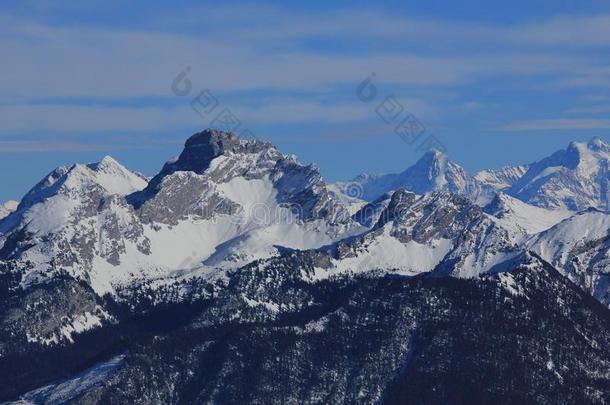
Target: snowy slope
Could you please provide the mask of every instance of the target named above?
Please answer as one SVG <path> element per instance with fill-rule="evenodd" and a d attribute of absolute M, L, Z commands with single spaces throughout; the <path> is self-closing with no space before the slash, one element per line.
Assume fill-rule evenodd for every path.
<path fill-rule="evenodd" d="M 98 364 L 71 378 L 66 380 L 53 383 L 24 394 L 19 400 L 9 403 L 16 405 L 31 405 L 43 403 L 48 404 L 52 404 L 67 403 L 76 399 L 80 395 L 97 386 L 101 385 L 108 380 L 111 375 L 117 372 L 126 356 L 124 355 L 119 355 L 103 363 Z"/>
<path fill-rule="evenodd" d="M 396 273 L 406 275 L 414 275 L 433 271 L 439 274 L 450 274 L 461 277 L 471 277 L 490 270 L 522 253 L 517 243 L 525 236 L 503 228 L 500 222 L 486 214 L 478 207 L 465 198 L 455 194 L 445 193 L 435 193 L 419 196 L 401 189 L 394 193 L 383 212 L 378 214 L 376 223 L 368 233 L 360 237 L 338 243 L 336 247 L 336 252 L 330 264 L 319 267 L 316 271 L 316 278 L 324 278 L 337 274 L 377 271 Z"/>
<path fill-rule="evenodd" d="M 567 149 L 558 152 L 530 166 L 528 171 L 509 189 L 507 193 L 527 203 L 548 209 L 568 209 L 572 211 L 579 211 L 592 207 L 605 210 L 609 209 L 608 188 L 609 177 L 608 164 L 610 157 L 610 146 L 599 138 L 594 138 L 588 143 L 571 143 Z"/>
<path fill-rule="evenodd" d="M 343 185 L 327 186 L 315 165 L 302 165 L 294 156 L 284 155 L 270 143 L 244 139 L 221 131 L 207 130 L 189 137 L 180 156 L 169 162 L 149 181 L 108 157 L 96 164 L 65 166 L 55 169 L 26 194 L 15 212 L 0 221 L 0 275 L 26 289 L 63 277 L 71 277 L 91 288 L 93 294 L 127 300 L 134 286 L 146 286 L 157 290 L 196 279 L 223 279 L 225 273 L 257 260 L 280 256 L 291 250 L 333 251 L 331 263 L 320 267 L 316 277 L 375 271 L 414 275 L 427 272 L 471 278 L 485 272 L 500 271 L 530 248 L 567 274 L 595 296 L 605 300 L 605 217 L 589 212 L 582 215 L 592 221 L 585 241 L 577 239 L 581 228 L 566 231 L 571 218 L 558 224 L 573 213 L 564 207 L 542 208 L 520 201 L 474 179 L 439 151 L 428 152 L 418 163 L 401 174 L 362 178 L 355 195 L 341 192 Z M 76 333 L 100 326 L 107 318 L 103 312 L 75 313 L 66 322 L 50 325 L 43 335 L 27 335 L 31 341 L 71 341 Z M 603 153 L 604 145 L 597 142 L 574 147 L 593 156 L 591 165 L 577 165 L 579 173 L 594 173 Z M 369 202 L 364 201 L 382 190 L 388 190 Z M 174 302 L 189 291 L 181 289 Z"/>
<path fill-rule="evenodd" d="M 528 164 L 520 166 L 511 166 L 498 169 L 483 170 L 474 175 L 475 179 L 498 190 L 503 190 L 509 188 L 525 174 L 529 168 Z"/>
<path fill-rule="evenodd" d="M 499 219 L 501 224 L 507 228 L 512 228 L 516 232 L 522 231 L 528 234 L 535 234 L 546 230 L 574 214 L 566 209 L 559 209 L 551 210 L 538 207 L 531 205 L 501 192 L 500 192 L 489 205 L 484 208 L 485 212 Z"/>
<path fill-rule="evenodd" d="M 593 209 L 579 213 L 565 220 L 548 230 L 532 237 L 528 242 L 526 246 L 568 276 L 571 280 L 605 304 L 610 307 L 610 215 Z"/>
<path fill-rule="evenodd" d="M 98 163 L 57 168 L 28 192 L 14 213 L 0 222 L 0 260 L 23 265 L 22 282 L 24 286 L 46 280 L 66 271 L 76 277 L 93 282 L 96 273 L 92 272 L 92 263 L 98 258 L 117 265 L 120 255 L 133 245 L 143 252 L 147 251 L 148 242 L 141 233 L 142 228 L 132 209 L 124 202 L 124 195 L 143 189 L 147 183 L 144 178 L 126 169 L 109 156 Z"/>

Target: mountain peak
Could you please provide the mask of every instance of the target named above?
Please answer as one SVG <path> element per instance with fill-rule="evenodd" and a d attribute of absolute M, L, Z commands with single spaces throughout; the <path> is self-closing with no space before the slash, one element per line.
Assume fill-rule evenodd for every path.
<path fill-rule="evenodd" d="M 229 148 L 239 142 L 239 137 L 233 133 L 208 128 L 189 137 L 185 143 L 185 148 L 211 147 L 215 149 L 219 152 Z"/>
<path fill-rule="evenodd" d="M 590 150 L 600 152 L 600 151 L 604 151 L 606 152 L 610 151 L 610 146 L 605 140 L 600 137 L 594 137 L 589 141 L 587 145 Z"/>
<path fill-rule="evenodd" d="M 106 155 L 100 160 L 99 165 L 104 166 L 113 165 L 111 166 L 117 165 L 121 165 L 117 160 L 112 157 L 108 155 Z"/>
<path fill-rule="evenodd" d="M 127 195 L 140 190 L 146 186 L 147 180 L 142 176 L 131 171 L 110 156 L 107 156 L 97 163 L 75 164 L 71 166 L 60 166 L 51 172 L 31 189 L 23 198 L 21 203 L 22 207 L 29 207 L 59 193 L 68 194 L 75 194 L 84 193 L 94 184 L 102 188 L 109 194 Z"/>
<path fill-rule="evenodd" d="M 460 167 L 451 162 L 445 154 L 438 150 L 430 150 L 423 155 L 415 164 L 410 167 L 401 174 L 401 177 L 408 178 L 417 178 L 420 184 L 423 180 L 427 183 L 432 182 L 438 186 L 438 182 L 443 183 L 446 172 L 450 166 Z M 421 187 L 411 191 L 421 194 L 432 190 L 425 190 Z"/>
<path fill-rule="evenodd" d="M 439 149 L 434 148 L 429 150 L 426 153 L 426 155 L 431 155 L 437 158 L 440 157 L 445 157 L 447 156 L 445 152 Z"/>
<path fill-rule="evenodd" d="M 163 177 L 177 171 L 191 171 L 200 174 L 204 172 L 209 166 L 213 159 L 227 153 L 257 153 L 267 149 L 272 150 L 276 150 L 272 144 L 258 140 L 244 140 L 232 133 L 209 128 L 193 135 L 186 140 L 184 149 L 177 159 L 167 163 L 160 174 Z"/>
<path fill-rule="evenodd" d="M 449 160 L 448 156 L 443 151 L 436 149 L 431 149 L 424 154 L 416 163 L 415 166 L 417 166 L 421 164 L 428 165 L 431 163 L 437 162 L 441 164 L 446 164 Z"/>
<path fill-rule="evenodd" d="M 606 153 L 610 152 L 610 146 L 603 138 L 599 137 L 594 137 L 586 143 L 574 141 L 570 142 L 566 151 L 575 155 L 575 156 L 579 156 L 586 155 L 592 152 L 597 153 Z"/>
<path fill-rule="evenodd" d="M 86 167 L 91 170 L 97 172 L 121 171 L 119 172 L 129 171 L 124 166 L 111 156 L 105 155 L 99 162 L 87 164 Z"/>
<path fill-rule="evenodd" d="M 415 164 L 398 174 L 360 175 L 352 181 L 359 184 L 362 189 L 362 198 L 368 201 L 373 201 L 386 193 L 402 188 L 420 195 L 437 191 L 447 191 L 467 196 L 476 202 L 484 205 L 490 201 L 495 191 L 491 186 L 482 183 L 468 174 L 465 169 L 453 161 L 442 151 L 438 149 L 431 149 L 425 153 Z"/>

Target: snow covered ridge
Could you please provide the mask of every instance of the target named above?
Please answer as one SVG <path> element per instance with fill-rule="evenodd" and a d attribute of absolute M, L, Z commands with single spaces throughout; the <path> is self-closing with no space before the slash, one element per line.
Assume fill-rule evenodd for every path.
<path fill-rule="evenodd" d="M 107 296 L 117 300 L 130 300 L 128 292 L 145 285 L 151 298 L 158 291 L 173 290 L 172 302 L 181 300 L 192 292 L 192 282 L 226 281 L 231 272 L 257 261 L 272 260 L 295 251 L 323 252 L 328 258 L 306 279 L 312 282 L 337 275 L 373 272 L 400 274 L 410 276 L 426 273 L 467 278 L 505 270 L 531 249 L 605 304 L 610 305 L 607 271 L 610 245 L 605 230 L 608 214 L 596 211 L 576 214 L 565 206 L 540 207 L 480 180 L 491 176 L 470 177 L 465 170 L 438 151 L 428 152 L 415 166 L 397 175 L 366 177 L 343 195 L 346 184 L 326 185 L 316 165 L 302 165 L 295 156 L 285 155 L 267 141 L 239 139 L 236 135 L 209 129 L 189 138 L 179 158 L 168 162 L 150 181 L 108 157 L 95 164 L 58 167 L 32 188 L 23 198 L 16 209 L 0 221 L 0 298 L 25 293 L 36 304 L 38 295 L 47 296 L 39 288 L 67 278 L 78 283 L 82 302 L 51 321 L 15 329 L 33 342 L 70 342 L 77 334 L 113 321 L 96 298 Z M 575 149 L 596 155 L 595 161 L 570 163 L 575 173 L 594 173 L 607 148 L 597 140 Z M 534 163 L 518 181 L 514 179 L 525 169 L 505 170 L 492 178 L 519 185 L 541 166 Z M 598 230 L 581 237 L 580 217 L 598 225 Z M 557 197 L 556 188 L 541 188 L 551 201 Z"/>
<path fill-rule="evenodd" d="M 246 264 L 254 260 L 277 255 L 283 249 L 315 249 L 366 230 L 350 218 L 350 213 L 328 190 L 317 167 L 301 165 L 295 157 L 285 155 L 266 142 L 239 139 L 236 135 L 208 129 L 189 138 L 179 158 L 166 164 L 158 175 L 148 182 L 141 176 L 131 172 L 109 157 L 96 164 L 60 167 L 52 172 L 27 193 L 16 211 L 0 222 L 0 261 L 20 270 L 20 288 L 36 285 L 65 274 L 88 283 L 99 296 L 112 294 L 136 281 L 207 275 Z"/>
<path fill-rule="evenodd" d="M 491 203 L 497 194 L 502 192 L 523 202 L 539 208 L 577 212 L 592 207 L 603 210 L 610 210 L 609 189 L 610 175 L 608 169 L 610 158 L 610 145 L 600 138 L 594 138 L 587 143 L 572 142 L 567 148 L 535 163 L 493 170 L 483 170 L 472 176 L 464 169 L 441 152 L 433 151 L 427 153 L 411 167 L 398 174 L 361 175 L 348 182 L 337 183 L 335 187 L 351 198 L 372 201 L 384 194 L 399 188 L 405 188 L 418 194 L 423 194 L 435 191 L 445 191 L 462 194 L 481 206 Z M 361 190 L 356 196 L 353 190 Z"/>
<path fill-rule="evenodd" d="M 442 151 L 433 150 L 428 152 L 412 166 L 399 174 L 371 175 L 364 174 L 357 177 L 350 182 L 338 183 L 337 187 L 342 190 L 351 198 L 360 198 L 368 201 L 372 201 L 387 193 L 400 188 L 404 188 L 417 194 L 423 194 L 438 191 L 444 191 L 461 194 L 480 204 L 488 203 L 496 192 L 494 188 L 468 175 L 467 171 L 451 160 Z M 354 190 L 361 190 L 354 194 Z"/>
<path fill-rule="evenodd" d="M 522 177 L 529 169 L 529 165 L 521 165 L 523 166 L 507 167 L 495 170 L 483 170 L 479 172 L 474 176 L 476 180 L 489 185 L 498 190 L 504 190 L 509 188 Z"/>

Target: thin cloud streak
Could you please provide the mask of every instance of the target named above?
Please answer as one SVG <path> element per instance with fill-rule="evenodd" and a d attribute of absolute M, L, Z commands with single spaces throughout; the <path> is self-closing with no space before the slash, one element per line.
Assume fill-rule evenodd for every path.
<path fill-rule="evenodd" d="M 4 17 L 0 32 L 4 38 L 0 46 L 4 59 L 4 74 L 0 79 L 1 96 L 20 97 L 45 97 L 78 96 L 119 97 L 164 96 L 169 95 L 169 83 L 178 72 L 188 65 L 193 67 L 193 83 L 201 87 L 210 87 L 216 91 L 243 91 L 258 89 L 302 90 L 355 82 L 374 70 L 386 82 L 423 86 L 441 86 L 462 84 L 490 77 L 506 75 L 555 75 L 566 80 L 574 80 L 598 69 L 596 58 L 566 55 L 560 52 L 521 49 L 473 54 L 472 50 L 462 50 L 462 54 L 419 54 L 415 51 L 362 49 L 356 54 L 327 54 L 305 50 L 286 52 L 252 36 L 241 41 L 232 40 L 232 32 L 223 27 L 221 31 L 203 35 L 180 33 L 144 31 L 122 31 L 109 28 L 55 27 L 21 21 L 16 22 Z M 450 27 L 444 30 L 427 30 L 453 39 L 457 33 Z M 423 30 L 413 29 L 412 22 L 394 24 L 407 27 L 417 39 Z M 346 28 L 341 34 L 358 38 L 362 35 Z M 276 33 L 281 36 L 284 30 L 280 22 Z M 363 19 L 353 27 L 367 27 Z M 325 35 L 338 34 L 323 28 Z M 303 36 L 316 35 L 304 29 Z M 468 36 L 491 37 L 483 33 Z M 264 29 L 277 28 L 273 25 Z"/>
<path fill-rule="evenodd" d="M 216 116 L 202 117 L 189 105 L 194 96 L 182 99 L 181 106 L 155 107 L 96 106 L 93 101 L 90 105 L 82 104 L 78 105 L 55 103 L 44 103 L 12 105 L 0 105 L 0 137 L 16 133 L 54 132 L 69 135 L 86 136 L 92 133 L 142 131 L 158 131 L 207 127 Z M 218 96 L 223 106 L 217 112 L 226 107 L 236 114 L 245 126 L 252 124 L 273 124 L 314 122 L 319 123 L 348 123 L 376 119 L 375 105 L 364 104 L 355 98 L 352 102 L 343 101 L 294 97 L 274 96 L 246 101 L 232 98 L 225 100 L 222 96 Z M 403 98 L 399 101 L 412 113 L 427 118 L 438 115 L 438 109 L 421 99 Z"/>
<path fill-rule="evenodd" d="M 513 131 L 517 132 L 522 131 L 536 131 L 559 130 L 576 130 L 581 129 L 585 130 L 594 129 L 610 129 L 610 119 L 544 119 L 542 120 L 534 120 L 520 121 L 503 125 L 495 128 L 496 131 Z"/>
<path fill-rule="evenodd" d="M 189 76 L 195 90 L 210 88 L 216 93 L 230 93 L 235 103 L 224 103 L 236 112 L 245 124 L 326 123 L 336 124 L 374 119 L 374 107 L 347 101 L 344 93 L 373 71 L 384 88 L 425 88 L 428 94 L 451 91 L 491 79 L 535 79 L 542 85 L 564 89 L 610 86 L 609 59 L 602 53 L 571 52 L 583 48 L 610 46 L 610 16 L 559 17 L 502 27 L 475 23 L 459 23 L 397 16 L 377 11 L 351 11 L 320 15 L 303 15 L 272 7 L 220 8 L 167 17 L 162 31 L 154 29 L 154 22 L 146 29 L 129 30 L 98 26 L 56 26 L 0 15 L 0 51 L 3 55 L 3 73 L 0 77 L 0 136 L 16 133 L 49 132 L 86 135 L 118 131 L 144 132 L 204 127 L 208 125 L 188 107 L 188 96 L 180 106 L 82 106 L 58 103 L 43 105 L 28 103 L 32 100 L 48 98 L 76 98 L 121 99 L 172 96 L 170 86 L 174 77 L 187 66 L 193 67 Z M 605 119 L 522 121 L 508 125 L 506 130 L 578 129 L 605 128 Z M 258 90 L 326 94 L 327 98 L 319 100 L 306 96 L 267 98 L 263 102 L 239 103 L 239 95 Z M 302 45 L 299 41 L 320 38 L 340 39 L 355 46 L 353 50 L 329 53 Z M 429 97 L 405 101 L 414 113 L 428 117 L 437 115 L 442 108 Z M 426 44 L 460 44 L 449 50 Z M 462 104 L 464 110 L 473 112 L 478 104 Z M 481 43 L 503 45 L 491 48 L 477 48 Z M 187 27 L 203 27 L 199 32 Z M 372 19 L 384 24 L 370 24 Z"/>
<path fill-rule="evenodd" d="M 0 141 L 0 154 L 9 153 L 43 153 L 66 152 L 80 152 L 103 151 L 111 149 L 117 149 L 116 145 L 88 144 L 77 143 L 33 141 Z"/>

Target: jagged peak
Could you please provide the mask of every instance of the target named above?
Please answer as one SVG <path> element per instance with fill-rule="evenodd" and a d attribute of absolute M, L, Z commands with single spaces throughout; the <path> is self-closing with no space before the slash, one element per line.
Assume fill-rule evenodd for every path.
<path fill-rule="evenodd" d="M 237 152 L 243 152 L 244 147 L 250 146 L 250 149 L 257 149 L 261 150 L 266 149 L 275 148 L 271 143 L 256 139 L 243 139 L 234 133 L 208 128 L 189 137 L 185 143 L 185 150 L 190 149 L 203 149 L 204 154 L 211 150 L 213 155 L 217 156 L 228 151 Z"/>
<path fill-rule="evenodd" d="M 403 188 L 398 188 L 391 196 L 387 208 L 382 213 L 375 227 L 379 228 L 383 226 L 388 222 L 401 219 L 412 204 L 416 201 L 417 197 L 415 193 L 409 191 Z"/>
<path fill-rule="evenodd" d="M 465 169 L 462 166 L 450 159 L 446 153 L 437 149 L 432 149 L 427 152 L 412 166 L 405 171 L 405 172 L 417 170 L 417 171 L 421 170 L 430 171 L 430 173 L 437 176 L 446 171 L 460 172 L 460 175 L 465 177 L 468 176 Z"/>
<path fill-rule="evenodd" d="M 446 152 L 436 148 L 434 148 L 429 150 L 425 153 L 428 155 L 434 156 L 436 158 L 440 158 L 447 157 L 447 156 Z"/>
<path fill-rule="evenodd" d="M 102 172 L 113 173 L 111 172 L 120 173 L 133 173 L 114 158 L 106 154 L 100 161 L 83 165 L 76 164 L 73 168 L 79 168 L 88 169 L 94 172 Z"/>
<path fill-rule="evenodd" d="M 425 153 L 415 164 L 404 171 L 400 176 L 404 185 L 409 185 L 409 189 L 419 194 L 434 190 L 439 190 L 449 186 L 450 191 L 456 191 L 455 188 L 460 187 L 457 183 L 462 184 L 468 182 L 470 178 L 467 172 L 458 164 L 449 159 L 444 152 L 437 150 L 432 150 Z M 448 183 L 456 183 L 451 185 Z"/>
<path fill-rule="evenodd" d="M 115 166 L 124 167 L 117 160 L 112 157 L 108 155 L 106 155 L 98 162 L 91 165 L 97 167 L 102 167 Z"/>
<path fill-rule="evenodd" d="M 204 172 L 209 166 L 212 160 L 222 155 L 231 153 L 240 154 L 259 153 L 265 151 L 278 158 L 282 156 L 280 152 L 270 143 L 256 139 L 248 140 L 242 139 L 236 134 L 215 129 L 207 129 L 193 135 L 186 140 L 183 151 L 178 157 L 167 162 L 157 177 L 164 177 L 177 171 L 191 171 L 200 174 Z"/>
<path fill-rule="evenodd" d="M 74 164 L 70 166 L 59 166 L 47 175 L 24 196 L 20 205 L 20 209 L 29 207 L 46 199 L 60 192 L 64 193 L 69 190 L 86 192 L 90 185 L 94 184 L 102 188 L 109 194 L 127 195 L 144 188 L 148 182 L 145 177 L 126 168 L 113 158 L 106 155 L 100 162 L 84 164 Z"/>
<path fill-rule="evenodd" d="M 597 151 L 602 151 L 606 152 L 610 151 L 610 146 L 603 138 L 599 137 L 594 137 L 589 141 L 587 145 L 590 150 Z"/>
<path fill-rule="evenodd" d="M 449 161 L 448 157 L 445 152 L 441 151 L 437 149 L 432 149 L 424 153 L 424 154 L 418 161 L 416 164 L 417 165 L 421 163 L 437 162 L 441 162 L 445 163 L 445 162 Z"/>
<path fill-rule="evenodd" d="M 596 136 L 591 139 L 587 142 L 583 142 L 575 141 L 570 142 L 566 150 L 570 153 L 570 152 L 580 156 L 591 152 L 596 153 L 606 153 L 610 152 L 610 146 L 602 137 Z"/>

